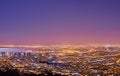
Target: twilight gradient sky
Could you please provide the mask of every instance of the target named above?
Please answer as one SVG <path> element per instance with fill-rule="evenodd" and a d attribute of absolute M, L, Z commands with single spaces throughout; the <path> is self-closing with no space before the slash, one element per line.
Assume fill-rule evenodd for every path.
<path fill-rule="evenodd" d="M 75 44 L 88 43 L 95 44 L 93 43 L 104 44 L 108 43 L 113 44 L 119 44 L 120 42 L 120 0 L 0 0 L 0 44 L 54 44 L 65 43 L 70 44 L 74 43 Z"/>

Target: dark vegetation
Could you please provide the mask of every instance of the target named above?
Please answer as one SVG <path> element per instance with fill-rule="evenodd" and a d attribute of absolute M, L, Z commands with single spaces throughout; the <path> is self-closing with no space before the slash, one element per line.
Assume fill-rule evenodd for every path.
<path fill-rule="evenodd" d="M 0 69 L 0 76 L 61 76 L 63 75 L 58 74 L 54 74 L 50 72 L 45 71 L 47 72 L 46 73 L 35 75 L 37 74 L 29 73 L 20 73 L 18 70 L 14 69 L 16 70 L 12 70 L 2 71 Z M 45 74 L 46 74 L 47 75 L 45 75 Z"/>

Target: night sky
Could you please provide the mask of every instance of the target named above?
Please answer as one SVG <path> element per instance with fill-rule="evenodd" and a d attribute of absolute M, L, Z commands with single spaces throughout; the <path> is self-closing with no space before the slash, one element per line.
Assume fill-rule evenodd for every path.
<path fill-rule="evenodd" d="M 50 44 L 79 44 L 83 43 L 88 44 L 119 44 L 120 42 L 120 0 L 0 0 L 0 44 Z"/>

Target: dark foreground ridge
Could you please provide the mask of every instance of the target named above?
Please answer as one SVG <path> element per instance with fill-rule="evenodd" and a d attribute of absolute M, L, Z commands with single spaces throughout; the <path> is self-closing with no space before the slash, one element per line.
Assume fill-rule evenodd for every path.
<path fill-rule="evenodd" d="M 16 70 L 12 70 L 2 71 L 0 69 L 0 76 L 64 76 L 59 74 L 54 74 L 50 72 L 46 72 L 44 75 L 44 73 L 42 74 L 38 74 L 38 75 L 31 73 L 20 73 L 18 70 L 14 69 Z"/>

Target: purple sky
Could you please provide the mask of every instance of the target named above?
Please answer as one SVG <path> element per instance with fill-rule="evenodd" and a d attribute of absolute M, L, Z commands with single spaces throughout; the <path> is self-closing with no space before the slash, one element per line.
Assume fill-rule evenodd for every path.
<path fill-rule="evenodd" d="M 78 44 L 84 43 L 86 44 L 88 43 L 95 44 L 93 43 L 104 44 L 108 43 L 113 44 L 119 44 L 120 40 L 120 0 L 0 0 L 0 44 L 57 44 L 62 43 L 73 44 L 71 43 Z"/>

